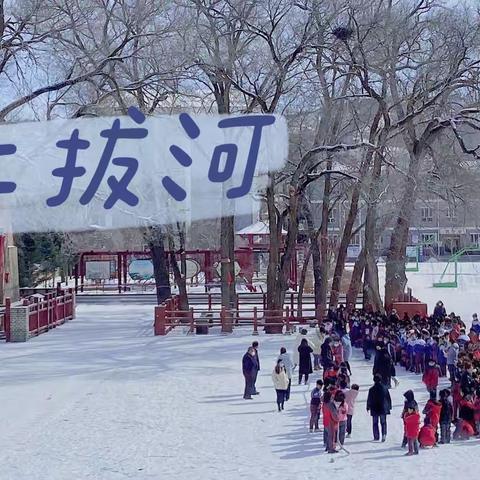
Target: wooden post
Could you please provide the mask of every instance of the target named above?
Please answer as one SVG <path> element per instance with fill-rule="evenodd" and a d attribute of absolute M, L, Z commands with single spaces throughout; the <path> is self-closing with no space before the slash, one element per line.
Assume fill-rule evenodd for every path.
<path fill-rule="evenodd" d="M 294 293 L 292 292 L 290 296 L 290 310 L 293 318 L 294 315 Z"/>
<path fill-rule="evenodd" d="M 257 307 L 255 306 L 253 310 L 253 327 L 254 329 L 252 335 L 259 335 L 258 328 L 258 316 Z"/>
<path fill-rule="evenodd" d="M 194 333 L 195 330 L 194 325 L 194 309 L 192 306 L 189 311 L 190 328 L 190 332 L 188 333 Z"/>
<path fill-rule="evenodd" d="M 117 273 L 118 287 L 118 291 L 121 295 L 122 291 L 122 256 L 119 252 L 117 255 Z"/>
<path fill-rule="evenodd" d="M 165 305 L 161 305 L 159 306 L 155 306 L 155 312 L 154 331 L 154 335 L 166 335 L 166 309 Z"/>
<path fill-rule="evenodd" d="M 286 319 L 286 334 L 290 334 L 290 310 L 288 306 L 285 307 Z"/>
<path fill-rule="evenodd" d="M 208 296 L 208 310 L 211 311 L 212 309 L 212 295 L 209 291 Z"/>
<path fill-rule="evenodd" d="M 239 324 L 240 310 L 240 306 L 239 295 L 237 292 L 236 297 L 236 316 L 235 325 L 237 325 Z"/>
<path fill-rule="evenodd" d="M 11 336 L 10 337 L 11 327 L 11 299 L 7 297 L 6 299 L 5 297 L 5 305 L 4 324 L 4 328 L 6 340 L 6 342 L 10 342 Z"/>
<path fill-rule="evenodd" d="M 265 311 L 267 308 L 267 298 L 266 293 L 263 293 L 263 310 Z"/>
<path fill-rule="evenodd" d="M 37 335 L 40 329 L 40 306 L 39 308 L 40 303 L 38 298 L 35 298 L 34 301 L 37 311 Z"/>

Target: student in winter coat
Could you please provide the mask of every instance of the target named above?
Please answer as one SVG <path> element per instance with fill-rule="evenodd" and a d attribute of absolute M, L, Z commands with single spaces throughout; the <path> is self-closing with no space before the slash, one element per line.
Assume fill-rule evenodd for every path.
<path fill-rule="evenodd" d="M 334 401 L 330 395 L 329 401 L 325 403 L 325 393 L 324 398 L 325 411 L 328 418 L 327 433 L 327 452 L 332 454 L 337 453 L 336 448 L 335 439 L 337 438 L 339 426 L 339 419 L 337 407 Z"/>
<path fill-rule="evenodd" d="M 393 364 L 391 356 L 388 353 L 383 343 L 383 338 L 382 341 L 377 344 L 376 351 L 373 368 L 372 375 L 378 375 L 382 378 L 382 382 L 387 388 L 391 388 L 391 380 Z"/>
<path fill-rule="evenodd" d="M 350 334 L 346 333 L 342 336 L 341 341 L 343 349 L 343 360 L 345 363 L 347 367 L 348 371 L 351 377 L 352 373 L 351 368 L 349 362 L 350 359 L 352 354 L 352 344 L 350 338 Z"/>
<path fill-rule="evenodd" d="M 436 445 L 436 429 L 431 425 L 426 422 L 420 430 L 418 437 L 418 441 L 421 448 L 430 448 Z"/>
<path fill-rule="evenodd" d="M 451 437 L 451 425 L 453 417 L 453 409 L 452 404 L 449 398 L 450 396 L 450 392 L 448 389 L 440 390 L 440 401 L 441 405 L 440 422 L 440 444 L 450 443 Z"/>
<path fill-rule="evenodd" d="M 420 429 L 420 415 L 411 405 L 407 411 L 406 415 L 404 417 L 404 423 L 405 435 L 407 439 L 408 445 L 408 449 L 407 456 L 418 454 L 418 437 Z"/>
<path fill-rule="evenodd" d="M 467 439 L 474 435 L 475 429 L 475 409 L 473 401 L 471 396 L 467 394 L 460 403 L 459 413 L 458 416 L 459 416 L 453 436 L 454 439 Z"/>
<path fill-rule="evenodd" d="M 340 387 L 345 396 L 345 401 L 348 407 L 347 422 L 346 430 L 348 439 L 351 435 L 352 431 L 352 422 L 355 406 L 356 399 L 359 393 L 359 387 L 357 384 L 353 384 L 350 389 L 346 388 L 346 385 L 341 385 Z"/>
<path fill-rule="evenodd" d="M 440 420 L 442 406 L 441 402 L 436 400 L 436 393 L 432 391 L 430 394 L 430 398 L 426 404 L 423 413 L 426 416 L 424 421 L 434 428 L 436 433 Z"/>
<path fill-rule="evenodd" d="M 473 394 L 475 385 L 475 382 L 473 378 L 473 368 L 471 364 L 465 364 L 464 369 L 461 375 L 460 380 L 460 385 L 463 395 Z"/>
<path fill-rule="evenodd" d="M 341 342 L 339 339 L 335 339 L 332 344 L 332 351 L 334 359 L 334 361 L 336 365 L 340 365 L 343 361 L 343 347 Z"/>
<path fill-rule="evenodd" d="M 401 416 L 402 420 L 403 419 L 407 413 L 409 408 L 412 407 L 418 412 L 418 404 L 415 399 L 414 396 L 414 392 L 411 390 L 407 390 L 403 395 L 405 399 L 404 406 Z M 408 442 L 406 435 L 404 434 L 403 440 L 402 443 L 402 448 L 406 447 Z"/>
<path fill-rule="evenodd" d="M 305 376 L 305 384 L 307 384 L 309 375 L 313 372 L 312 368 L 311 355 L 313 350 L 305 337 L 298 348 L 299 358 L 299 386 L 302 382 L 302 377 Z"/>
<path fill-rule="evenodd" d="M 287 390 L 289 385 L 289 381 L 285 367 L 280 359 L 278 360 L 276 365 L 272 373 L 272 379 L 276 393 L 276 400 L 279 413 L 284 409 L 284 404 Z"/>
<path fill-rule="evenodd" d="M 334 361 L 333 354 L 331 346 L 332 341 L 331 337 L 327 337 L 321 347 L 321 361 L 322 367 L 326 370 L 334 366 Z"/>
<path fill-rule="evenodd" d="M 336 408 L 337 408 L 339 425 L 338 435 L 338 439 L 339 443 L 343 446 L 345 441 L 345 437 L 347 424 L 348 406 L 345 400 L 345 394 L 340 390 L 338 390 L 335 395 L 334 400 Z"/>
<path fill-rule="evenodd" d="M 252 395 L 255 393 L 254 386 L 254 381 L 256 377 L 257 371 L 258 366 L 255 357 L 255 351 L 253 347 L 249 347 L 242 360 L 242 369 L 245 381 L 244 399 L 252 399 Z"/>
<path fill-rule="evenodd" d="M 280 351 L 280 355 L 278 357 L 276 361 L 281 360 L 286 370 L 287 375 L 289 380 L 289 384 L 287 390 L 285 398 L 285 401 L 288 401 L 290 397 L 291 382 L 293 373 L 293 363 L 290 356 L 287 352 L 285 347 L 281 347 Z"/>
<path fill-rule="evenodd" d="M 480 387 L 478 387 L 476 391 L 476 398 L 474 404 L 474 417 L 477 435 L 480 435 Z"/>
<path fill-rule="evenodd" d="M 311 434 L 314 430 L 316 433 L 319 429 L 319 420 L 321 409 L 322 390 L 323 384 L 323 380 L 317 380 L 315 388 L 311 391 L 310 410 L 310 432 Z"/>
<path fill-rule="evenodd" d="M 323 422 L 323 443 L 326 451 L 328 451 L 328 444 L 329 434 L 328 430 L 330 422 L 330 411 L 327 407 L 328 403 L 332 400 L 332 393 L 328 390 L 327 381 L 325 384 L 323 397 L 322 398 L 322 407 L 321 407 Z"/>
<path fill-rule="evenodd" d="M 453 383 L 456 377 L 456 371 L 458 360 L 458 356 L 459 348 L 458 344 L 453 341 L 454 340 L 449 340 L 449 343 L 445 350 L 446 357 L 447 361 L 447 366 L 450 376 L 450 381 Z"/>
<path fill-rule="evenodd" d="M 432 392 L 436 393 L 441 373 L 439 366 L 435 362 L 434 360 L 430 360 L 425 371 L 423 375 L 422 380 L 426 387 L 428 392 Z"/>
<path fill-rule="evenodd" d="M 319 370 L 321 367 L 321 348 L 326 337 L 326 333 L 324 328 L 316 326 L 316 330 L 315 335 L 312 340 L 313 346 L 314 366 L 314 370 Z"/>
<path fill-rule="evenodd" d="M 373 431 L 374 440 L 377 441 L 380 439 L 378 423 L 380 420 L 382 435 L 382 442 L 385 441 L 387 433 L 387 425 L 386 416 L 390 414 L 392 408 L 392 404 L 389 392 L 385 385 L 382 382 L 382 377 L 378 374 L 374 376 L 374 385 L 369 390 L 367 401 L 367 411 L 369 411 L 372 417 Z"/>

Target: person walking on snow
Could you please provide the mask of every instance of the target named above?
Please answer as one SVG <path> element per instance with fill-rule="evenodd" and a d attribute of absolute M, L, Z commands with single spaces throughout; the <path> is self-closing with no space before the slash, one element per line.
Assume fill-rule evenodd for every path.
<path fill-rule="evenodd" d="M 380 420 L 382 438 L 382 442 L 386 441 L 387 431 L 387 421 L 386 417 L 390 414 L 392 407 L 391 397 L 387 388 L 382 382 L 382 377 L 377 374 L 374 377 L 374 385 L 369 389 L 366 408 L 372 417 L 372 421 L 374 441 L 380 440 L 379 428 L 378 424 Z"/>
<path fill-rule="evenodd" d="M 242 369 L 245 381 L 244 399 L 252 399 L 252 395 L 255 393 L 254 386 L 254 381 L 256 377 L 257 371 L 257 364 L 255 356 L 255 351 L 253 347 L 249 347 L 242 360 Z"/>
<path fill-rule="evenodd" d="M 276 400 L 279 413 L 284 409 L 284 405 L 287 389 L 288 389 L 289 381 L 285 367 L 280 359 L 278 360 L 276 365 L 272 373 L 272 379 L 276 393 Z"/>

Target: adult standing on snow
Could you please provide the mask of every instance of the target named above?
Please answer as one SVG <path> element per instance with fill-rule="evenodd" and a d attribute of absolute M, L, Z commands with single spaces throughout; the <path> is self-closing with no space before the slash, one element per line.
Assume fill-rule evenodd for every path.
<path fill-rule="evenodd" d="M 302 377 L 305 376 L 305 384 L 307 384 L 309 375 L 313 372 L 312 368 L 311 355 L 313 351 L 311 347 L 308 343 L 307 339 L 303 338 L 300 345 L 298 348 L 299 356 L 299 386 L 302 382 Z"/>
<path fill-rule="evenodd" d="M 255 393 L 254 386 L 254 379 L 256 378 L 257 370 L 257 364 L 255 356 L 255 350 L 253 347 L 249 347 L 242 360 L 242 369 L 245 381 L 244 399 L 252 399 L 252 395 Z"/>
<path fill-rule="evenodd" d="M 320 362 L 321 358 L 321 346 L 323 345 L 326 335 L 325 328 L 316 326 L 316 328 L 314 337 L 312 341 L 313 345 L 314 365 L 314 370 L 318 370 L 322 367 Z"/>
<path fill-rule="evenodd" d="M 258 395 L 259 393 L 256 387 L 256 384 L 258 373 L 260 370 L 260 361 L 258 351 L 259 344 L 258 341 L 254 341 L 253 343 L 252 341 L 252 347 L 255 351 L 255 357 L 257 364 L 257 369 L 255 374 L 254 383 L 253 387 L 254 389 L 253 395 Z"/>
<path fill-rule="evenodd" d="M 286 370 L 281 360 L 278 360 L 276 365 L 272 373 L 272 379 L 276 393 L 276 400 L 279 413 L 284 409 L 284 401 L 285 403 L 287 389 L 289 385 L 289 382 Z"/>
<path fill-rule="evenodd" d="M 375 442 L 376 441 L 380 440 L 379 428 L 378 424 L 380 420 L 382 438 L 381 436 L 382 443 L 385 441 L 387 433 L 387 423 L 386 416 L 390 414 L 392 407 L 391 397 L 387 388 L 382 382 L 382 377 L 378 374 L 374 376 L 374 385 L 369 390 L 367 401 L 367 411 L 369 411 L 372 417 L 373 434 Z"/>
<path fill-rule="evenodd" d="M 322 345 L 321 350 L 321 363 L 325 371 L 330 368 L 334 366 L 334 362 L 333 353 L 331 346 L 332 341 L 331 337 L 327 337 Z"/>
<path fill-rule="evenodd" d="M 450 376 L 450 380 L 453 384 L 456 378 L 456 372 L 458 360 L 459 347 L 458 344 L 449 338 L 448 345 L 445 349 L 445 354 L 447 361 L 447 366 Z"/>
<path fill-rule="evenodd" d="M 349 333 L 346 333 L 342 336 L 341 341 L 343 348 L 343 359 L 347 367 L 350 376 L 352 375 L 351 368 L 349 362 L 350 359 L 352 354 L 352 346 L 350 337 Z"/>
<path fill-rule="evenodd" d="M 434 309 L 434 311 L 433 316 L 435 320 L 442 320 L 447 316 L 445 307 L 444 306 L 442 301 L 438 301 Z"/>
<path fill-rule="evenodd" d="M 391 379 L 392 375 L 393 365 L 392 359 L 385 346 L 383 342 L 383 339 L 379 339 L 376 348 L 376 353 L 372 372 L 374 376 L 377 374 L 381 376 L 382 382 L 387 388 L 391 388 Z"/>
<path fill-rule="evenodd" d="M 305 329 L 301 329 L 300 333 L 296 337 L 294 346 L 293 351 L 293 360 L 294 368 L 299 365 L 299 355 L 298 348 L 301 344 L 305 338 L 312 349 L 312 351 L 314 346 L 312 343 L 308 338 L 308 331 Z"/>
<path fill-rule="evenodd" d="M 287 352 L 287 351 L 285 347 L 281 347 L 280 351 L 280 355 L 278 357 L 276 361 L 281 360 L 285 368 L 289 382 L 285 398 L 285 401 L 288 401 L 290 396 L 291 383 L 293 372 L 293 363 L 290 356 Z"/>

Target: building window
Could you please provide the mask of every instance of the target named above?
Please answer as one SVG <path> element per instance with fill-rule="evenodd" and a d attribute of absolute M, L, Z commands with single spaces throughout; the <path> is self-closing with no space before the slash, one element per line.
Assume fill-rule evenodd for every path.
<path fill-rule="evenodd" d="M 361 239 L 360 241 L 361 235 L 360 237 L 360 232 L 358 232 L 352 236 L 350 242 L 349 246 L 360 246 L 361 244 Z"/>
<path fill-rule="evenodd" d="M 478 247 L 480 246 L 480 233 L 471 233 L 470 236 L 471 244 Z"/>
<path fill-rule="evenodd" d="M 437 234 L 435 233 L 422 233 L 421 236 L 421 241 L 422 245 L 427 246 L 432 246 L 436 245 L 437 241 Z"/>
<path fill-rule="evenodd" d="M 421 211 L 422 221 L 425 222 L 432 222 L 433 220 L 433 209 L 430 207 L 422 207 Z"/>
<path fill-rule="evenodd" d="M 447 210 L 446 214 L 447 218 L 455 219 L 456 217 L 456 210 L 455 206 L 451 205 L 449 205 L 447 209 Z"/>

